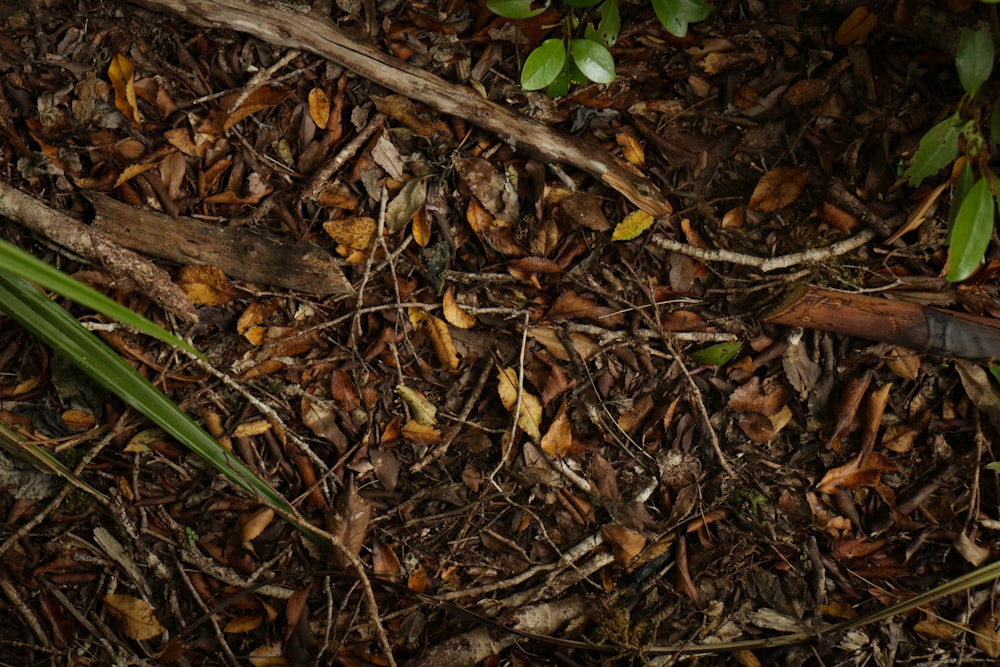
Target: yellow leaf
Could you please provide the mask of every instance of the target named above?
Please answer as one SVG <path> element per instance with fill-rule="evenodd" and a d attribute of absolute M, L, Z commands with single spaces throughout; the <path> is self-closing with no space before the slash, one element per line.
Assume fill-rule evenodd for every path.
<path fill-rule="evenodd" d="M 250 616 L 238 616 L 230 620 L 223 629 L 223 632 L 230 634 L 239 634 L 249 632 L 259 627 L 263 621 L 263 616 L 259 615 L 254 615 Z"/>
<path fill-rule="evenodd" d="M 428 318 L 428 330 L 436 353 L 441 363 L 450 370 L 455 370 L 459 367 L 460 361 L 458 357 L 457 350 L 452 339 L 446 322 L 435 316 L 431 315 Z"/>
<path fill-rule="evenodd" d="M 440 442 L 441 436 L 441 431 L 430 425 L 424 425 L 419 423 L 412 419 L 401 428 L 401 436 L 415 444 L 426 446 L 434 445 Z"/>
<path fill-rule="evenodd" d="M 426 247 L 430 239 L 430 221 L 425 206 L 421 206 L 415 212 L 412 219 L 412 232 L 415 242 L 422 247 Z"/>
<path fill-rule="evenodd" d="M 207 265 L 190 265 L 182 268 L 178 276 L 177 283 L 184 291 L 194 304 L 198 306 L 218 306 L 228 303 L 233 297 L 235 293 L 224 273 L 216 267 Z"/>
<path fill-rule="evenodd" d="M 313 88 L 308 95 L 308 105 L 310 116 L 319 129 L 325 129 L 329 121 L 330 111 L 330 100 L 324 91 L 319 88 Z"/>
<path fill-rule="evenodd" d="M 616 134 L 616 140 L 622 151 L 623 157 L 630 163 L 638 167 L 645 167 L 644 150 L 642 144 L 633 136 L 625 132 L 620 132 Z"/>
<path fill-rule="evenodd" d="M 541 449 L 558 460 L 562 458 L 569 452 L 572 445 L 572 435 L 570 421 L 567 415 L 567 405 L 564 399 L 557 413 L 541 441 Z"/>
<path fill-rule="evenodd" d="M 519 398 L 517 373 L 512 368 L 500 368 L 498 374 L 498 391 L 500 399 L 507 410 L 513 415 L 516 411 L 518 415 L 517 424 L 526 434 L 536 441 L 541 438 L 540 427 L 543 407 L 539 398 L 522 388 L 520 392 L 520 408 L 517 407 Z"/>
<path fill-rule="evenodd" d="M 152 608 L 148 603 L 141 599 L 127 595 L 110 594 L 105 596 L 103 600 L 110 613 L 119 619 L 126 637 L 137 640 L 147 640 L 161 635 L 166 631 L 158 621 Z"/>
<path fill-rule="evenodd" d="M 323 226 L 328 235 L 340 244 L 355 250 L 368 250 L 372 244 L 377 230 L 377 223 L 374 219 L 366 217 L 355 217 L 342 220 L 327 221 Z"/>
<path fill-rule="evenodd" d="M 442 302 L 444 319 L 449 323 L 458 328 L 463 329 L 468 329 L 474 326 L 476 322 L 476 318 L 462 309 L 459 305 L 455 297 L 454 286 L 449 286 L 445 291 Z"/>
<path fill-rule="evenodd" d="M 115 92 L 115 106 L 137 129 L 141 129 L 141 120 L 136 97 L 134 75 L 134 67 L 126 57 L 120 54 L 115 54 L 109 66 L 108 75 Z"/>
<path fill-rule="evenodd" d="M 618 224 L 613 232 L 612 237 L 612 241 L 626 241 L 634 239 L 640 235 L 645 231 L 653 224 L 654 220 L 653 216 L 646 212 L 641 210 L 637 210 L 627 216 Z"/>

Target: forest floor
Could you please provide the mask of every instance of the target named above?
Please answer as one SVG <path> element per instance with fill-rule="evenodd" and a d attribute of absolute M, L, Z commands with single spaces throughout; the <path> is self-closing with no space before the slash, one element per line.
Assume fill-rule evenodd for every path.
<path fill-rule="evenodd" d="M 953 64 L 957 25 L 974 23 L 977 13 L 904 2 L 869 11 L 844 3 L 724 1 L 683 40 L 668 35 L 645 2 L 623 3 L 615 83 L 576 87 L 559 100 L 519 89 L 520 62 L 559 23 L 561 6 L 527 22 L 498 19 L 480 2 L 337 2 L 324 19 L 363 42 L 615 158 L 662 193 L 673 213 L 646 219 L 612 184 L 395 92 L 317 54 L 115 0 L 0 2 L 0 150 L 3 182 L 127 244 L 168 270 L 199 310 L 196 324 L 14 220 L 0 220 L 4 237 L 193 342 L 221 373 L 211 375 L 168 346 L 119 328 L 100 335 L 314 523 L 339 537 L 368 570 L 347 569 L 343 555 L 319 548 L 11 323 L 0 318 L 0 420 L 50 447 L 108 502 L 78 491 L 56 497 L 60 485 L 0 458 L 0 664 L 33 664 L 480 664 L 919 665 L 990 663 L 1000 652 L 1000 608 L 990 583 L 936 596 L 916 609 L 867 623 L 869 615 L 975 570 L 1000 551 L 1000 488 L 991 464 L 1000 400 L 985 365 L 967 361 L 949 340 L 898 338 L 897 309 L 907 305 L 998 318 L 995 246 L 973 279 L 945 282 L 947 193 L 933 199 L 947 172 L 912 188 L 900 174 L 925 131 L 954 110 L 963 93 Z M 775 307 L 810 286 L 833 323 L 772 321 Z M 221 250 L 178 249 L 197 228 L 228 231 Z M 320 257 L 330 271 L 302 278 L 299 263 Z M 891 238 L 925 202 L 933 202 L 922 222 Z M 161 214 L 134 218 L 106 198 Z M 103 321 L 67 302 L 82 321 Z"/>

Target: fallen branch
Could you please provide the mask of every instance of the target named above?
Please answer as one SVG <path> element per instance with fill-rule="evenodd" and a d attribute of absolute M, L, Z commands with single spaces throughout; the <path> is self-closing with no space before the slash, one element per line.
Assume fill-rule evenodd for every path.
<path fill-rule="evenodd" d="M 148 259 L 122 247 L 105 234 L 45 205 L 36 199 L 0 181 L 0 215 L 9 219 L 31 231 L 76 254 L 99 265 L 116 279 L 132 279 L 140 291 L 169 312 L 189 322 L 197 322 L 199 318 L 196 309 L 183 291 L 173 283 L 167 272 L 151 263 Z"/>
<path fill-rule="evenodd" d="M 767 258 L 720 249 L 703 249 L 692 246 L 658 235 L 652 236 L 651 241 L 660 248 L 681 253 L 702 261 L 712 261 L 725 262 L 754 267 L 766 272 L 787 268 L 801 264 L 821 262 L 852 251 L 862 246 L 875 236 L 875 231 L 865 230 L 854 236 L 826 247 L 814 248 L 799 252 L 771 258 Z"/>
<path fill-rule="evenodd" d="M 794 291 L 764 317 L 766 322 L 816 329 L 893 344 L 945 357 L 957 357 L 975 360 L 997 358 L 1000 353 L 1000 320 L 940 309 L 902 301 L 807 286 Z"/>
<path fill-rule="evenodd" d="M 560 162 L 574 166 L 597 178 L 626 197 L 640 208 L 657 217 L 668 215 L 672 210 L 665 198 L 651 183 L 601 148 L 585 140 L 556 131 L 481 97 L 472 88 L 450 84 L 429 72 L 386 55 L 335 27 L 328 18 L 316 13 L 293 13 L 269 4 L 238 0 L 135 0 L 139 4 L 155 10 L 172 12 L 197 25 L 227 28 L 247 33 L 273 44 L 308 51 L 341 64 L 361 76 L 409 98 L 426 104 L 441 112 L 462 118 L 500 137 L 514 147 L 532 154 L 545 162 Z"/>

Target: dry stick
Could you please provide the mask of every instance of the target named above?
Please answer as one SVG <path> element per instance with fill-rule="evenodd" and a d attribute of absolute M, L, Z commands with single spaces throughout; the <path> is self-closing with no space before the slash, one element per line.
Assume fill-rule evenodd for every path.
<path fill-rule="evenodd" d="M 663 333 L 663 340 L 683 374 L 692 392 L 695 404 L 709 437 L 711 443 L 721 467 L 730 477 L 734 477 L 735 473 L 722 450 L 715 428 L 712 424 L 700 390 L 694 381 L 683 360 L 667 333 Z"/>
<path fill-rule="evenodd" d="M 0 215 L 99 265 L 116 279 L 133 279 L 139 290 L 168 311 L 186 321 L 197 322 L 199 318 L 196 309 L 184 292 L 172 282 L 168 273 L 137 253 L 124 249 L 105 234 L 45 205 L 36 199 L 0 181 Z"/>
<path fill-rule="evenodd" d="M 382 114 L 376 114 L 336 155 L 321 166 L 315 173 L 301 195 L 301 200 L 315 201 L 326 185 L 327 181 L 336 173 L 342 169 L 346 164 L 364 145 L 370 139 L 374 133 L 383 127 L 385 118 Z"/>
<path fill-rule="evenodd" d="M 865 230 L 856 235 L 826 247 L 814 248 L 799 252 L 771 258 L 766 258 L 720 249 L 702 249 L 675 241 L 657 234 L 651 238 L 652 242 L 660 248 L 681 253 L 703 261 L 713 261 L 726 262 L 758 268 L 765 272 L 772 271 L 806 263 L 817 263 L 852 251 L 862 246 L 874 237 L 875 233 L 870 230 Z"/>
<path fill-rule="evenodd" d="M 422 102 L 443 113 L 457 116 L 497 135 L 516 148 L 525 150 L 545 162 L 560 162 L 572 165 L 588 173 L 622 194 L 639 207 L 655 216 L 666 216 L 673 211 L 660 191 L 650 182 L 594 143 L 559 132 L 483 98 L 470 87 L 451 84 L 421 68 L 408 64 L 386 55 L 373 46 L 359 41 L 333 25 L 328 18 L 312 13 L 292 13 L 271 5 L 242 0 L 138 0 L 139 4 L 151 9 L 172 12 L 199 25 L 219 26 L 248 33 L 273 44 L 306 50 L 339 63 L 363 77 L 412 99 Z"/>

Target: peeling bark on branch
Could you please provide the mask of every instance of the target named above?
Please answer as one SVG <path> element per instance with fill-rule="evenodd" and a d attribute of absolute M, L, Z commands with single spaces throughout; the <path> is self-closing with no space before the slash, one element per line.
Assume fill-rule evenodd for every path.
<path fill-rule="evenodd" d="M 424 103 L 444 113 L 460 117 L 500 137 L 516 148 L 534 155 L 542 160 L 569 164 L 597 178 L 626 197 L 640 208 L 655 216 L 669 215 L 672 209 L 661 193 L 646 179 L 591 142 L 558 132 L 481 97 L 470 88 L 451 84 L 428 72 L 395 59 L 366 44 L 360 43 L 331 24 L 327 18 L 311 13 L 294 13 L 269 5 L 240 0 L 134 0 L 138 4 L 154 10 L 170 12 L 200 26 L 221 27 L 244 32 L 276 45 L 305 50 L 337 62 L 361 76 L 407 97 Z"/>

